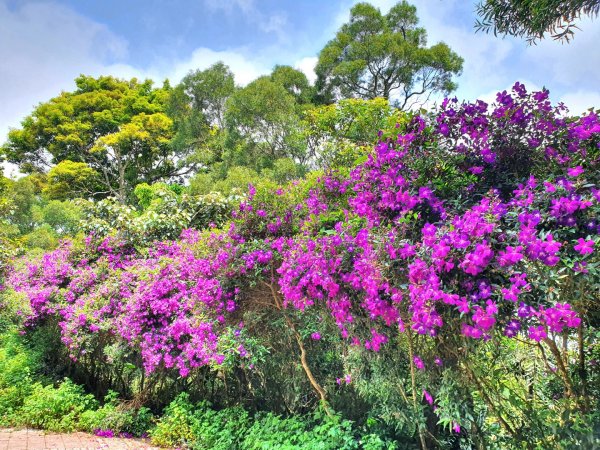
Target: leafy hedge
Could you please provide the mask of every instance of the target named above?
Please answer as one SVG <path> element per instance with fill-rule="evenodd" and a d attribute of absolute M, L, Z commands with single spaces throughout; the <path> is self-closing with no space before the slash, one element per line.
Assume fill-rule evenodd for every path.
<path fill-rule="evenodd" d="M 598 340 L 600 273 L 597 247 L 600 242 L 600 118 L 594 113 L 572 118 L 550 103 L 547 91 L 529 93 L 518 82 L 511 93 L 500 92 L 494 105 L 446 100 L 432 115 L 414 115 L 394 128 L 380 131 L 380 142 L 351 167 L 341 167 L 280 187 L 268 183 L 252 186 L 229 220 L 211 224 L 204 230 L 186 229 L 174 240 L 183 223 L 171 212 L 143 227 L 126 212 L 99 214 L 102 223 L 83 241 L 66 242 L 38 260 L 18 261 L 9 279 L 10 295 L 26 295 L 31 311 L 24 320 L 27 330 L 49 329 L 61 343 L 59 351 L 77 376 L 97 388 L 114 388 L 135 401 L 160 409 L 179 392 L 214 401 L 217 411 L 236 405 L 285 413 L 307 413 L 319 403 L 329 418 L 338 410 L 362 427 L 373 422 L 397 442 L 425 447 L 566 448 L 598 444 Z M 155 431 L 159 439 L 202 439 L 195 413 L 182 397 Z M 179 194 L 161 190 L 155 207 L 177 211 Z M 172 430 L 168 417 L 180 410 L 189 411 L 189 430 Z M 294 421 L 267 414 L 263 426 L 294 427 Z M 292 434 L 309 438 L 329 433 L 316 426 Z M 334 426 L 344 446 L 347 426 L 343 420 Z M 153 204 L 140 189 L 145 204 Z"/>

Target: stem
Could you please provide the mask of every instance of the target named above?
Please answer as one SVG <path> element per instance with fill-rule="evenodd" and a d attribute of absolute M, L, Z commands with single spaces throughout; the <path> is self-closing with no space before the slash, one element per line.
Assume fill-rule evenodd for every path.
<path fill-rule="evenodd" d="M 561 353 L 556 344 L 552 339 L 547 337 L 542 340 L 548 345 L 551 352 L 556 359 L 557 367 L 565 385 L 565 396 L 570 398 L 573 394 L 573 387 L 567 370 L 562 357 Z"/>
<path fill-rule="evenodd" d="M 320 402 L 328 416 L 332 417 L 332 413 L 328 405 L 325 391 L 316 379 L 308 363 L 306 350 L 301 336 L 290 317 L 284 314 L 286 323 L 294 335 L 300 352 L 300 359 L 301 365 L 311 385 L 320 398 Z M 279 296 L 272 283 L 266 283 L 271 291 L 276 307 L 279 311 L 283 311 L 283 305 L 279 298 Z"/>
<path fill-rule="evenodd" d="M 589 405 L 587 377 L 587 372 L 585 362 L 584 339 L 583 327 L 583 323 L 580 323 L 578 330 L 578 342 L 579 364 L 579 368 L 580 376 L 582 384 L 582 393 L 584 405 L 584 410 L 585 412 L 589 411 Z"/>
<path fill-rule="evenodd" d="M 513 438 L 518 439 L 518 435 L 508 423 L 502 416 L 487 393 L 485 388 L 477 377 L 474 372 L 469 366 L 465 359 L 463 361 L 463 365 L 467 371 L 468 377 L 475 383 L 478 388 L 479 392 L 487 405 L 492 411 L 498 419 L 501 424 L 505 429 Z"/>
<path fill-rule="evenodd" d="M 407 329 L 408 344 L 410 369 L 411 375 L 411 380 L 412 394 L 413 404 L 415 412 L 416 412 L 418 408 L 417 399 L 416 380 L 416 376 L 414 362 L 413 343 L 412 336 L 412 332 L 409 325 Z M 422 450 L 427 450 L 427 444 L 425 439 L 425 435 L 421 426 L 419 426 L 418 431 Z"/>

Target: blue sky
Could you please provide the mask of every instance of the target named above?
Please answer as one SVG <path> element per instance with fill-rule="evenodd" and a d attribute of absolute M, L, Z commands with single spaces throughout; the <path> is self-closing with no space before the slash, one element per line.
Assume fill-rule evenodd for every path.
<path fill-rule="evenodd" d="M 81 73 L 94 75 L 109 74 L 124 77 L 152 78 L 158 82 L 168 77 L 174 84 L 190 70 L 207 67 L 220 59 L 231 66 L 240 85 L 270 71 L 275 64 L 288 64 L 302 69 L 310 76 L 319 51 L 348 18 L 352 0 L 20 0 L 0 0 L 0 141 L 4 140 L 9 127 L 16 127 L 35 105 L 73 87 L 73 79 Z M 531 88 L 548 87 L 554 101 L 563 101 L 578 113 L 591 106 L 600 107 L 600 21 L 583 20 L 572 44 L 566 45 L 547 40 L 534 47 L 514 38 L 503 39 L 475 33 L 473 29 L 475 0 L 414 0 L 423 26 L 427 29 L 430 44 L 443 40 L 466 60 L 456 96 L 463 99 L 491 99 L 496 91 L 506 89 L 519 79 Z M 375 0 L 371 2 L 386 12 L 395 2 L 391 0 Z"/>

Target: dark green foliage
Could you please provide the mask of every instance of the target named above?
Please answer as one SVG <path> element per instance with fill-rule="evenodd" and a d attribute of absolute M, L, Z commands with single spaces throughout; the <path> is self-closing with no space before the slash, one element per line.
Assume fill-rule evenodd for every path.
<path fill-rule="evenodd" d="M 443 41 L 427 48 L 426 30 L 418 26 L 416 7 L 402 1 L 393 6 L 386 15 L 369 3 L 360 3 L 352 7 L 350 21 L 342 26 L 334 38 L 320 52 L 316 72 L 318 76 L 317 85 L 321 101 L 328 102 L 341 98 L 354 97 L 368 99 L 379 97 L 390 99 L 401 109 L 408 109 L 416 102 L 421 102 L 433 93 L 447 93 L 457 89 L 453 77 L 461 72 L 463 59 L 455 53 Z"/>
<path fill-rule="evenodd" d="M 492 32 L 496 35 L 523 37 L 530 43 L 534 43 L 549 34 L 556 40 L 563 40 L 567 42 L 572 38 L 577 27 L 577 21 L 584 16 L 597 17 L 600 12 L 600 0 L 484 0 L 477 4 L 477 13 L 479 17 L 475 25 L 476 31 Z"/>

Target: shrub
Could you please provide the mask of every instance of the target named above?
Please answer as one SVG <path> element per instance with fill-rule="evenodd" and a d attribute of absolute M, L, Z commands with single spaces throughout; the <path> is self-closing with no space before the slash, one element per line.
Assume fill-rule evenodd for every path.
<path fill-rule="evenodd" d="M 88 410 L 97 408 L 97 402 L 91 394 L 86 394 L 81 386 L 74 385 L 69 379 L 65 379 L 57 388 L 50 385 L 44 386 L 39 383 L 34 384 L 31 392 L 25 399 L 19 413 L 19 423 L 25 426 L 53 431 L 75 431 L 83 413 Z"/>

